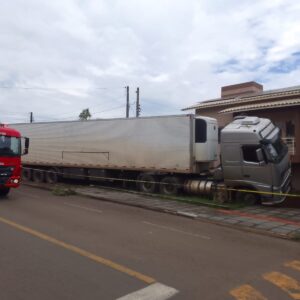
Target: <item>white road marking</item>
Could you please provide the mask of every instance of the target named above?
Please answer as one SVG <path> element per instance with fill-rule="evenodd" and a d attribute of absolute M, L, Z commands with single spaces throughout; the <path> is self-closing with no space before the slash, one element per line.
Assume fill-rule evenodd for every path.
<path fill-rule="evenodd" d="M 157 227 L 163 229 L 179 233 L 195 237 L 205 239 L 210 240 L 211 238 L 207 236 L 197 234 L 184 231 L 174 228 L 166 226 L 160 225 L 145 221 L 143 221 L 143 223 L 148 225 Z"/>
<path fill-rule="evenodd" d="M 79 205 L 69 203 L 65 202 L 64 203 L 64 204 L 69 206 L 78 208 L 83 209 L 89 211 L 97 212 L 98 213 L 102 213 L 102 211 L 97 209 L 87 207 Z"/>
<path fill-rule="evenodd" d="M 154 283 L 150 285 L 150 286 L 129 294 L 115 300 L 163 300 L 171 298 L 173 296 L 179 292 L 179 291 L 171 287 L 164 285 L 160 283 Z"/>

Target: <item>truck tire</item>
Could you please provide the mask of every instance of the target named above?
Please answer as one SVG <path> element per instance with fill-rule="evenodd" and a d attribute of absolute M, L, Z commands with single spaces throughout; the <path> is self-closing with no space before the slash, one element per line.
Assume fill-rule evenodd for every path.
<path fill-rule="evenodd" d="M 249 192 L 250 193 L 244 192 L 239 192 L 239 190 L 236 194 L 236 198 L 235 196 L 236 201 L 247 205 L 254 205 L 258 202 L 259 198 L 259 196 L 257 194 Z"/>
<path fill-rule="evenodd" d="M 160 187 L 160 193 L 167 195 L 177 195 L 181 187 L 180 182 L 180 181 L 177 177 L 173 176 L 166 176 L 161 180 Z"/>
<path fill-rule="evenodd" d="M 243 204 L 244 203 L 248 205 L 253 205 L 257 204 L 259 197 L 259 196 L 254 193 L 245 193 L 243 200 Z"/>
<path fill-rule="evenodd" d="M 157 180 L 155 176 L 151 174 L 143 173 L 145 174 L 141 174 L 138 178 L 138 187 L 141 192 L 146 193 L 155 193 L 157 190 L 157 184 L 156 182 Z"/>
<path fill-rule="evenodd" d="M 23 168 L 22 171 L 22 179 L 26 181 L 31 181 L 32 179 L 32 173 L 31 169 L 27 168 Z"/>
<path fill-rule="evenodd" d="M 59 180 L 58 170 L 56 169 L 50 169 L 46 171 L 44 176 L 45 178 L 46 183 L 54 184 L 58 182 Z"/>
<path fill-rule="evenodd" d="M 45 175 L 43 170 L 33 170 L 32 179 L 33 181 L 37 183 L 41 183 L 45 181 L 44 180 Z"/>
<path fill-rule="evenodd" d="M 213 200 L 214 202 L 219 204 L 223 204 L 227 202 L 228 202 L 228 192 L 226 190 L 222 189 L 220 189 L 216 190 L 213 194 Z"/>
<path fill-rule="evenodd" d="M 7 196 L 10 190 L 10 188 L 4 187 L 2 188 L 0 188 L 0 197 L 4 197 Z"/>

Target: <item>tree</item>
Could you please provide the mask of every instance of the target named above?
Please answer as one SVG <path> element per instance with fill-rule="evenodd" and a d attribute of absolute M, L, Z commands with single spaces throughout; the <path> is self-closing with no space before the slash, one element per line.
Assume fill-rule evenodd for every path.
<path fill-rule="evenodd" d="M 79 114 L 79 119 L 83 121 L 86 120 L 87 120 L 92 117 L 91 116 L 91 115 L 89 111 L 89 108 L 85 109 L 81 110 L 83 111 Z"/>

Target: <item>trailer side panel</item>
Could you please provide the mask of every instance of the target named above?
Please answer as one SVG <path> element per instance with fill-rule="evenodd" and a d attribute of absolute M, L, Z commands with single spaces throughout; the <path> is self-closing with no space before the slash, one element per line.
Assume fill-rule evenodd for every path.
<path fill-rule="evenodd" d="M 182 116 L 175 116 L 140 118 L 124 119 L 115 119 L 84 121 L 19 124 L 14 125 L 16 129 L 20 130 L 23 136 L 27 136 L 31 139 L 30 153 L 24 160 L 25 164 L 52 166 L 67 166 L 120 169 L 166 171 L 171 172 L 192 173 L 192 161 L 190 149 L 191 137 L 191 129 L 190 114 Z"/>

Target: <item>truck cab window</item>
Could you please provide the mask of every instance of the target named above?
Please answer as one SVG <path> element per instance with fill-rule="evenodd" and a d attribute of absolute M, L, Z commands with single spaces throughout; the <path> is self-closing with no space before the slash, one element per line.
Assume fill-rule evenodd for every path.
<path fill-rule="evenodd" d="M 265 146 L 265 148 L 269 161 L 274 162 L 279 162 L 285 155 L 288 151 L 288 149 L 286 145 L 284 144 L 280 138 L 278 138 L 275 142 L 271 143 L 267 143 Z"/>
<path fill-rule="evenodd" d="M 21 153 L 20 139 L 16 137 L 12 137 L 0 135 L 0 157 L 1 155 L 6 156 L 19 156 Z"/>
<path fill-rule="evenodd" d="M 199 119 L 195 119 L 195 143 L 205 143 L 207 140 L 207 124 L 205 120 Z"/>
<path fill-rule="evenodd" d="M 260 148 L 260 146 L 256 145 L 249 145 L 245 146 L 242 146 L 242 150 L 243 156 L 244 161 L 249 162 L 253 162 L 257 163 L 259 162 L 257 157 L 256 150 Z"/>

